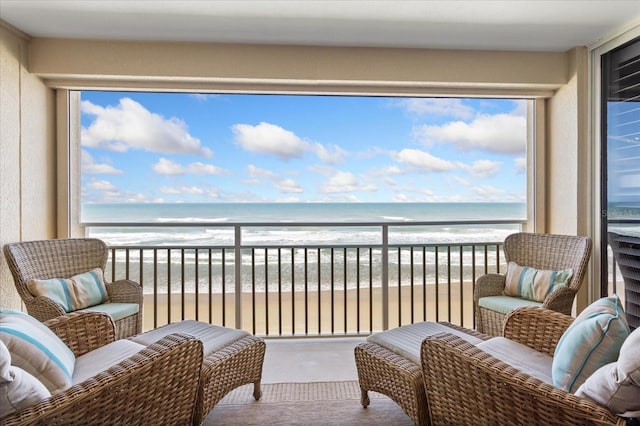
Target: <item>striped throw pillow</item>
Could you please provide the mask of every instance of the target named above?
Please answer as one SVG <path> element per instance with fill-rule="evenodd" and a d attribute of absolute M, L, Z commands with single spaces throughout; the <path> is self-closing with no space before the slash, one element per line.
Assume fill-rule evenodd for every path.
<path fill-rule="evenodd" d="M 35 296 L 43 296 L 48 298 L 61 305 L 66 312 L 70 312 L 103 303 L 107 298 L 107 293 L 104 281 L 103 272 L 101 268 L 96 268 L 90 271 L 73 276 L 69 279 L 57 278 L 45 280 L 29 280 L 28 285 L 30 293 Z"/>
<path fill-rule="evenodd" d="M 547 295 L 562 287 L 566 287 L 572 276 L 572 269 L 567 269 L 555 271 L 538 269 L 525 266 L 521 266 L 514 262 L 509 262 L 506 275 L 504 295 L 518 297 L 543 303 Z"/>
<path fill-rule="evenodd" d="M 621 347 L 630 332 L 618 295 L 614 296 L 600 299 L 594 302 L 579 314 L 569 328 L 564 332 L 555 349 L 552 365 L 552 375 L 553 385 L 568 392 L 575 392 L 585 380 L 601 367 L 617 360 Z"/>
<path fill-rule="evenodd" d="M 5 344 L 11 355 L 12 365 L 22 368 L 41 382 L 52 394 L 70 387 L 75 364 L 75 355 L 58 336 L 42 323 L 30 316 L 22 312 L 8 309 L 0 308 L 0 339 Z"/>

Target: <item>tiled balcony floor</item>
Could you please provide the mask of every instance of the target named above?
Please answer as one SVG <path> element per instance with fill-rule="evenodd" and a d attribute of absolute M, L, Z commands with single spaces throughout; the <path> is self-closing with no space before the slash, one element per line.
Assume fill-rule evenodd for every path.
<path fill-rule="evenodd" d="M 364 337 L 347 337 L 343 338 L 307 338 L 285 339 L 266 339 L 266 351 L 263 369 L 262 383 L 293 383 L 339 381 L 357 380 L 357 374 L 354 357 L 354 349 L 357 344 L 364 341 Z"/>

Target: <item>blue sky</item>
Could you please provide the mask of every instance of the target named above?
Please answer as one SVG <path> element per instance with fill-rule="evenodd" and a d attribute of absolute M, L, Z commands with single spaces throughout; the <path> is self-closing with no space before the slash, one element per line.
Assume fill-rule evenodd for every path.
<path fill-rule="evenodd" d="M 194 94 L 82 91 L 81 96 L 82 202 L 350 202 L 526 202 L 526 101 L 497 99 L 417 98 L 276 95 Z"/>

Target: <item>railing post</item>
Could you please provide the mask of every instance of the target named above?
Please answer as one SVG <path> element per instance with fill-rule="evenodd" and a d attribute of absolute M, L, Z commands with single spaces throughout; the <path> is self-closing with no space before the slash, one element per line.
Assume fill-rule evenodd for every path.
<path fill-rule="evenodd" d="M 234 263 L 235 273 L 235 329 L 242 329 L 242 279 L 241 272 L 242 261 L 241 246 L 241 237 L 242 229 L 240 225 L 234 225 L 234 255 L 235 259 Z"/>
<path fill-rule="evenodd" d="M 388 225 L 383 225 L 382 228 L 382 296 L 382 329 L 387 331 L 389 323 L 389 254 Z"/>

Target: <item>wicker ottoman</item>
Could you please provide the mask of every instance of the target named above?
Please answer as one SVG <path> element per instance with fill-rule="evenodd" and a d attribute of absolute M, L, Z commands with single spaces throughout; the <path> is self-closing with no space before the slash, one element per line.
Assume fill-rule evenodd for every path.
<path fill-rule="evenodd" d="M 367 391 L 374 391 L 384 394 L 396 402 L 413 421 L 416 425 L 429 425 L 429 414 L 422 373 L 420 357 L 421 343 L 426 337 L 443 332 L 455 334 L 474 344 L 478 343 L 489 338 L 490 336 L 444 322 L 421 322 L 373 334 L 355 348 L 355 359 L 361 391 L 361 404 L 366 408 L 370 402 Z"/>
<path fill-rule="evenodd" d="M 202 341 L 204 356 L 194 418 L 194 424 L 199 425 L 215 405 L 230 391 L 242 385 L 253 383 L 254 387 L 253 397 L 257 400 L 262 396 L 260 388 L 263 364 L 266 346 L 263 340 L 244 331 L 212 325 L 198 321 L 186 320 L 177 323 L 173 323 L 138 335 L 129 339 L 145 345 L 158 340 L 169 333 L 184 333 L 194 336 Z"/>

